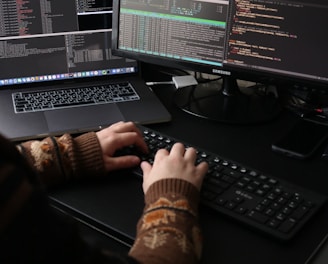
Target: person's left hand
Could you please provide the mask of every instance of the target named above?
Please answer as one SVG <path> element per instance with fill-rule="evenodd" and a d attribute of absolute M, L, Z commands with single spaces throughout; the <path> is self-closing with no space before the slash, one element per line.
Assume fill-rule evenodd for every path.
<path fill-rule="evenodd" d="M 140 164 L 140 158 L 136 156 L 131 155 L 114 157 L 115 152 L 120 149 L 127 146 L 134 145 L 142 151 L 146 153 L 148 150 L 147 146 L 143 139 L 142 134 L 133 122 L 118 122 L 96 133 L 103 153 L 103 157 L 106 171 L 110 171 L 132 167 L 136 166 Z"/>

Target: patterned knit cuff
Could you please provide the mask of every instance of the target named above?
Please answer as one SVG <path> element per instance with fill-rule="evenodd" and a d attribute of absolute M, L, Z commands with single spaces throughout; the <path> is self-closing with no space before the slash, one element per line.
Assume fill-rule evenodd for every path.
<path fill-rule="evenodd" d="M 166 179 L 160 180 L 151 185 L 146 193 L 145 198 L 146 208 L 151 204 L 158 200 L 161 197 L 165 197 L 170 199 L 171 201 L 181 199 L 182 197 L 186 198 L 189 202 L 194 212 L 198 212 L 199 198 L 199 192 L 195 186 L 188 182 L 184 180 L 174 178 L 170 178 Z"/>
<path fill-rule="evenodd" d="M 80 135 L 74 139 L 74 147 L 76 151 L 76 158 L 75 162 L 77 163 L 75 167 L 77 170 L 75 175 L 79 177 L 85 177 L 89 175 L 95 176 L 97 175 L 101 175 L 105 174 L 105 169 L 104 164 L 101 147 L 95 132 L 91 132 Z"/>

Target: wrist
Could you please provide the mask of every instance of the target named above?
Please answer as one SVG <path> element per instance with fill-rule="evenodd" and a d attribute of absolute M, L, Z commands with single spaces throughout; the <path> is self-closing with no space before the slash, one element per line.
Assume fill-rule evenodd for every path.
<path fill-rule="evenodd" d="M 151 185 L 145 195 L 145 200 L 146 206 L 155 202 L 160 198 L 164 197 L 168 199 L 173 202 L 182 199 L 182 198 L 188 200 L 189 203 L 193 210 L 193 211 L 197 212 L 199 201 L 199 192 L 197 188 L 193 185 L 187 181 L 180 179 L 172 178 L 168 178 L 157 181 Z"/>
<path fill-rule="evenodd" d="M 81 176 L 79 175 L 86 176 L 91 173 L 93 175 L 104 174 L 105 171 L 104 166 L 104 162 L 102 154 L 102 150 L 99 142 L 95 132 L 89 132 L 91 133 L 86 133 L 79 136 L 74 139 L 74 143 L 76 148 L 77 157 L 75 162 L 77 163 L 76 166 L 77 170 L 76 175 Z"/>

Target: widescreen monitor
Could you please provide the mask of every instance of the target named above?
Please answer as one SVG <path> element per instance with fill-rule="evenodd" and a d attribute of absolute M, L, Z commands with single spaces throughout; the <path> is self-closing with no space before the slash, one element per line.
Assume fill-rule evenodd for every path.
<path fill-rule="evenodd" d="M 113 0 L 113 29 L 112 52 L 117 55 L 132 58 L 149 63 L 222 76 L 224 82 L 219 85 L 201 85 L 179 89 L 176 94 L 176 103 L 185 110 L 200 116 L 221 121 L 242 123 L 262 121 L 274 116 L 279 110 L 274 99 L 268 100 L 268 96 L 248 95 L 239 91 L 236 79 L 243 79 L 270 85 L 284 84 L 317 85 L 324 88 L 328 86 L 328 72 L 326 68 L 328 59 L 326 27 L 328 23 L 328 3 L 323 0 L 298 0 L 292 1 L 278 0 L 170 0 Z"/>

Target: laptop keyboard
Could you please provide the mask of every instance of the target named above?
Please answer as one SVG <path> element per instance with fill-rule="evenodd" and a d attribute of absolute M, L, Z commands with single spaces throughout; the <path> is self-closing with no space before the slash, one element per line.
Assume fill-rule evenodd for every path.
<path fill-rule="evenodd" d="M 260 172 L 231 160 L 226 159 L 217 154 L 204 150 L 198 148 L 189 144 L 185 144 L 186 147 L 191 146 L 197 149 L 198 155 L 197 163 L 204 161 L 208 162 L 209 166 L 209 170 L 203 182 L 201 193 L 201 204 L 218 213 L 225 215 L 247 226 L 262 232 L 272 237 L 282 240 L 288 240 L 294 237 L 297 232 L 304 226 L 323 205 L 326 201 L 326 197 L 269 175 Z M 152 163 L 157 150 L 161 148 L 165 148 L 169 150 L 175 142 L 184 142 L 162 134 L 156 131 L 140 126 L 139 127 L 144 134 L 144 138 L 149 148 L 150 153 L 146 155 L 138 153 L 133 147 L 123 149 L 120 155 L 136 153 L 143 159 Z M 142 176 L 142 170 L 138 167 L 134 171 L 138 176 Z"/>
<path fill-rule="evenodd" d="M 13 93 L 12 97 L 16 113 L 22 113 L 58 109 L 77 106 L 124 102 L 135 100 L 139 100 L 140 98 L 132 86 L 129 82 L 121 82 L 118 83 L 87 87 L 72 88 L 55 90 L 49 90 L 33 92 L 21 92 Z"/>

